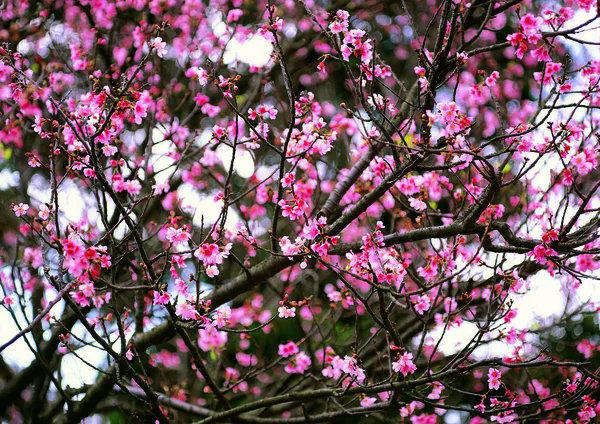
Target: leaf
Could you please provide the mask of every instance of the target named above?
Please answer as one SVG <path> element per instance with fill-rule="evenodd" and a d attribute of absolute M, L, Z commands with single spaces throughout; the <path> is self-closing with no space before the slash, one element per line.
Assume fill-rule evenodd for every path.
<path fill-rule="evenodd" d="M 12 150 L 11 148 L 8 148 L 1 144 L 0 145 L 0 158 L 5 160 L 9 160 L 12 156 L 13 151 Z"/>

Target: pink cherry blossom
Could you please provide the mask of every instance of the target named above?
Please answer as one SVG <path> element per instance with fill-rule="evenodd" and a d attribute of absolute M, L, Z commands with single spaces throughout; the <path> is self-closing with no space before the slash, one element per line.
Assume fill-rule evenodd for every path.
<path fill-rule="evenodd" d="M 396 362 L 392 362 L 392 371 L 401 373 L 405 376 L 412 374 L 416 371 L 417 367 L 412 361 L 413 356 L 412 353 L 404 352 Z"/>
<path fill-rule="evenodd" d="M 156 51 L 157 55 L 161 58 L 167 53 L 166 44 L 167 43 L 163 41 L 161 37 L 157 37 L 152 40 L 151 39 L 150 46 L 153 47 Z"/>
<path fill-rule="evenodd" d="M 304 352 L 300 351 L 291 358 L 288 364 L 284 368 L 286 373 L 293 374 L 297 373 L 299 374 L 303 374 L 307 371 L 311 364 L 311 360 L 309 356 Z"/>
<path fill-rule="evenodd" d="M 293 173 L 286 173 L 282 179 L 281 178 L 281 183 L 284 188 L 290 187 L 295 181 L 295 174 Z"/>
<path fill-rule="evenodd" d="M 154 294 L 154 304 L 161 305 L 165 305 L 169 303 L 170 301 L 170 296 L 167 292 L 163 292 L 155 291 Z"/>
<path fill-rule="evenodd" d="M 497 390 L 499 389 L 501 384 L 500 380 L 502 376 L 501 372 L 498 370 L 494 368 L 490 368 L 488 371 L 488 382 L 490 390 Z"/>
<path fill-rule="evenodd" d="M 430 299 L 428 295 L 422 295 L 417 298 L 415 305 L 415 310 L 416 310 L 418 314 L 423 315 L 426 310 L 427 312 L 430 308 Z"/>
<path fill-rule="evenodd" d="M 292 307 L 280 306 L 278 309 L 278 316 L 281 318 L 291 318 L 295 317 L 296 308 Z"/>
<path fill-rule="evenodd" d="M 22 216 L 27 214 L 27 212 L 29 209 L 29 205 L 22 203 L 21 203 L 17 205 L 12 205 L 11 208 L 15 215 L 18 217 Z"/>
<path fill-rule="evenodd" d="M 186 302 L 177 305 L 176 310 L 176 314 L 182 318 L 180 319 L 187 320 L 194 320 L 198 319 L 199 315 L 194 305 Z"/>
<path fill-rule="evenodd" d="M 278 354 L 283 357 L 286 358 L 295 354 L 299 352 L 299 350 L 297 346 L 294 342 L 289 342 L 286 344 L 280 344 L 278 348 Z"/>
<path fill-rule="evenodd" d="M 168 227 L 166 237 L 169 242 L 176 246 L 180 245 L 186 242 L 190 237 L 190 233 L 185 230 L 185 228 L 178 228 Z"/>

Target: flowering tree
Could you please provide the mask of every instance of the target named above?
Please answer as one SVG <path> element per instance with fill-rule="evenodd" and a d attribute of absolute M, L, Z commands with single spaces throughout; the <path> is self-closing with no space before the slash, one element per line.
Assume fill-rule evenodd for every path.
<path fill-rule="evenodd" d="M 0 175 L 2 202 L 0 265 L 2 328 L 0 351 L 0 417 L 9 421 L 76 423 L 96 414 L 114 422 L 295 423 L 335 422 L 350 417 L 356 422 L 591 422 L 600 411 L 596 403 L 599 380 L 597 307 L 587 294 L 599 276 L 600 173 L 598 169 L 600 57 L 597 5 L 592 0 L 534 1 L 528 0 L 354 1 L 90 0 L 5 0 L 0 9 Z M 561 287 L 560 311 L 536 323 L 521 319 L 535 307 L 522 299 L 547 296 L 552 285 Z"/>

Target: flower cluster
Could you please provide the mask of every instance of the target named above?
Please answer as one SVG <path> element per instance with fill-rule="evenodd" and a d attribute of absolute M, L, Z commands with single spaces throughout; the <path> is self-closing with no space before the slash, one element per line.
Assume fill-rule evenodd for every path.
<path fill-rule="evenodd" d="M 223 260 L 228 257 L 233 244 L 229 243 L 221 247 L 217 244 L 213 243 L 202 243 L 194 253 L 194 256 L 203 263 L 207 276 L 212 277 L 219 275 L 219 270 L 217 266 L 223 263 Z"/>
<path fill-rule="evenodd" d="M 345 373 L 348 376 L 343 380 L 342 385 L 345 387 L 354 383 L 355 381 L 361 384 L 365 381 L 366 377 L 364 369 L 358 366 L 357 358 L 353 356 L 346 356 L 342 358 L 334 353 L 333 349 L 327 348 L 325 354 L 322 350 L 318 352 L 318 356 L 324 356 L 324 361 L 327 366 L 322 371 L 323 376 L 336 380 L 342 377 Z"/>
<path fill-rule="evenodd" d="M 405 376 L 409 374 L 413 374 L 417 369 L 416 365 L 412 361 L 413 357 L 412 353 L 408 352 L 404 352 L 396 361 L 392 362 L 392 369 L 394 372 L 401 373 Z"/>

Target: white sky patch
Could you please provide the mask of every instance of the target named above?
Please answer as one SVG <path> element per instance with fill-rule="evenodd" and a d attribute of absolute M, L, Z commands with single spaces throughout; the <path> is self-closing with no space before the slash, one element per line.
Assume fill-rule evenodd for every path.
<path fill-rule="evenodd" d="M 235 171 L 240 177 L 245 178 L 250 178 L 254 173 L 254 159 L 249 151 L 244 151 L 237 154 L 236 160 L 239 164 L 235 167 Z"/>
<path fill-rule="evenodd" d="M 255 168 L 254 160 L 250 152 L 237 150 L 236 152 L 234 164 L 234 172 L 243 178 L 249 178 L 254 174 Z M 222 162 L 225 169 L 229 169 L 232 156 L 232 151 L 231 147 L 224 145 L 220 145 L 216 150 L 217 155 Z"/>
<path fill-rule="evenodd" d="M 20 175 L 18 171 L 11 172 L 7 167 L 0 172 L 0 190 L 5 191 L 12 187 L 16 187 L 19 183 L 20 179 Z"/>
<path fill-rule="evenodd" d="M 242 44 L 241 44 L 236 52 L 237 59 L 251 66 L 263 67 L 270 61 L 271 57 L 270 56 L 273 51 L 273 47 L 270 41 L 266 40 L 263 36 L 255 35 Z M 234 48 L 233 47 L 230 42 L 230 48 Z"/>
<path fill-rule="evenodd" d="M 172 157 L 166 155 L 172 149 L 172 145 L 171 141 L 163 141 L 165 136 L 165 131 L 155 127 L 152 132 L 152 153 L 150 161 L 155 172 L 162 171 L 175 163 Z M 173 170 L 171 169 L 161 172 L 155 175 L 155 179 L 157 183 L 162 183 L 171 177 Z"/>
<path fill-rule="evenodd" d="M 31 352 L 22 336 L 10 346 L 3 351 L 2 356 L 9 365 L 16 365 L 21 368 L 28 366 L 35 357 Z M 20 331 L 10 314 L 4 308 L 0 308 L 0 319 L 2 323 L 2 331 L 0 331 L 0 346 L 7 342 L 16 334 Z M 22 318 L 22 316 L 19 312 L 18 306 L 15 304 L 13 307 L 17 317 Z M 23 319 L 20 319 L 19 322 L 22 328 L 23 328 L 27 325 Z M 33 340 L 29 337 L 30 342 L 34 345 Z"/>
<path fill-rule="evenodd" d="M 202 131 L 202 133 L 197 136 L 194 141 L 197 146 L 202 147 L 209 143 L 212 137 L 212 132 L 213 132 L 211 128 L 207 128 Z"/>
<path fill-rule="evenodd" d="M 561 289 L 561 283 L 544 270 L 539 272 L 530 279 L 530 289 L 522 295 L 510 296 L 513 300 L 512 309 L 517 309 L 517 316 L 512 320 L 510 325 L 520 329 L 525 329 L 537 326 L 538 324 L 543 325 L 544 321 L 556 317 L 560 317 L 565 307 L 566 300 Z"/>
<path fill-rule="evenodd" d="M 238 57 L 238 53 L 240 52 L 242 45 L 239 41 L 234 38 L 228 44 L 223 56 L 223 64 L 229 65 L 235 62 Z"/>
<path fill-rule="evenodd" d="M 87 384 L 93 384 L 98 378 L 98 371 L 89 366 L 69 352 L 64 357 L 62 363 L 62 376 L 63 386 L 78 387 Z M 106 355 L 102 351 L 90 346 L 83 346 L 75 352 L 89 363 L 101 369 L 106 369 Z M 120 350 L 117 347 L 117 352 Z"/>
<path fill-rule="evenodd" d="M 464 348 L 469 341 L 478 333 L 477 325 L 464 321 L 459 328 L 453 327 L 449 327 L 444 334 L 443 331 L 443 327 L 438 327 L 429 332 L 427 337 L 435 340 L 434 345 L 443 334 L 443 338 L 439 346 L 439 351 L 446 355 L 451 355 Z M 418 342 L 422 336 L 420 335 L 413 339 Z"/>
<path fill-rule="evenodd" d="M 569 51 L 572 52 L 575 59 L 594 60 L 600 59 L 600 49 L 587 46 L 578 43 L 572 42 L 569 45 Z M 598 42 L 598 36 L 597 21 L 586 27 L 584 32 L 580 32 L 574 37 L 585 42 Z M 595 16 L 594 13 L 585 11 L 581 9 L 576 11 L 574 17 L 570 23 L 569 28 L 572 28 L 585 22 L 591 19 Z"/>
<path fill-rule="evenodd" d="M 214 223 L 219 219 L 223 203 L 221 202 L 215 202 L 213 198 L 216 192 L 207 196 L 199 193 L 198 190 L 189 184 L 185 183 L 178 188 L 177 192 L 180 199 L 180 206 L 183 211 L 192 215 L 194 226 L 199 227 L 204 224 L 204 228 Z M 227 219 L 225 229 L 233 230 L 240 222 L 240 218 L 233 208 L 230 208 L 227 215 Z"/>
<path fill-rule="evenodd" d="M 76 223 L 80 221 L 85 217 L 91 222 L 95 222 L 99 217 L 96 206 L 96 202 L 91 193 L 84 191 L 74 182 L 68 179 L 61 182 L 58 192 L 58 200 L 60 211 L 60 222 L 63 227 L 69 223 Z M 51 192 L 49 182 L 39 175 L 34 175 L 28 188 L 28 193 L 31 198 L 37 200 L 38 204 L 33 203 L 34 206 L 38 207 L 40 203 L 49 203 L 51 200 Z"/>

